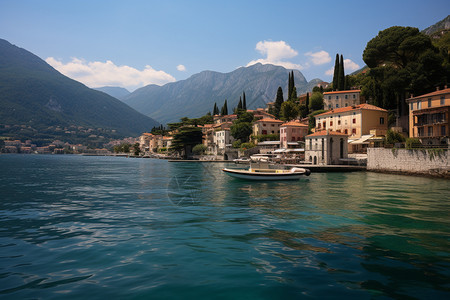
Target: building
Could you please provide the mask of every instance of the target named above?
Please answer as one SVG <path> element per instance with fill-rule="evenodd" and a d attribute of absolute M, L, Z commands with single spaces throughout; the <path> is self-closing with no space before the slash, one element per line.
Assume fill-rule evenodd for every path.
<path fill-rule="evenodd" d="M 227 123 L 227 122 L 231 123 L 235 120 L 237 120 L 238 116 L 235 114 L 231 114 L 229 115 L 225 115 L 223 116 L 219 115 L 215 115 L 213 116 L 214 124 L 218 124 Z"/>
<path fill-rule="evenodd" d="M 253 134 L 254 136 L 271 134 L 280 134 L 280 127 L 282 123 L 283 125 L 283 121 L 278 120 L 269 118 L 263 118 L 258 120 L 253 123 Z"/>
<path fill-rule="evenodd" d="M 321 130 L 309 135 L 305 139 L 305 161 L 315 165 L 333 165 L 342 164 L 348 157 L 348 136 L 343 133 L 330 130 Z"/>
<path fill-rule="evenodd" d="M 369 139 L 376 137 L 385 136 L 388 128 L 387 122 L 388 118 L 388 111 L 373 105 L 367 104 L 361 104 L 356 106 L 350 106 L 331 110 L 316 116 L 316 131 L 324 130 L 328 129 L 337 132 L 343 133 L 349 136 L 349 153 L 360 152 L 365 152 L 370 143 Z"/>
<path fill-rule="evenodd" d="M 298 121 L 292 121 L 285 123 L 280 126 L 280 136 L 281 148 L 287 149 L 288 148 L 288 143 L 291 142 L 297 142 L 304 141 L 305 136 L 308 134 L 308 125 L 303 124 Z"/>
<path fill-rule="evenodd" d="M 361 90 L 346 90 L 344 91 L 339 91 L 327 92 L 323 93 L 324 97 L 324 109 L 335 109 L 350 106 L 355 106 L 360 104 L 363 102 L 360 95 Z"/>
<path fill-rule="evenodd" d="M 234 142 L 234 139 L 231 134 L 229 128 L 225 128 L 227 129 L 218 130 L 214 132 L 214 139 L 215 149 L 214 154 L 216 155 L 220 155 L 224 154 L 227 147 L 231 147 L 233 142 Z"/>
<path fill-rule="evenodd" d="M 409 136 L 419 138 L 423 144 L 434 144 L 432 145 L 448 144 L 448 139 L 450 130 L 449 126 L 450 108 L 450 89 L 445 86 L 445 89 L 419 96 L 407 99 L 407 103 L 409 104 Z"/>

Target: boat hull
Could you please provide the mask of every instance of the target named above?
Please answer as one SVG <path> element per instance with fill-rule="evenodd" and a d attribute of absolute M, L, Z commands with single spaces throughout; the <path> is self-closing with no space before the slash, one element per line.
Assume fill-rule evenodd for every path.
<path fill-rule="evenodd" d="M 263 181 L 272 180 L 270 181 L 277 180 L 275 181 L 282 180 L 298 180 L 302 177 L 306 175 L 306 172 L 297 172 L 289 173 L 291 172 L 279 173 L 254 172 L 244 170 L 240 170 L 226 169 L 226 168 L 222 170 L 230 176 L 236 178 L 248 180 L 258 180 Z"/>

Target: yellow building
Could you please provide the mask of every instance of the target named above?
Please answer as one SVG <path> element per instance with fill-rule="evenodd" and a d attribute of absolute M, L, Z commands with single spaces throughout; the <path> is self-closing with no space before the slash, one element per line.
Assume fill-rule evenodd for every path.
<path fill-rule="evenodd" d="M 338 91 L 328 92 L 323 93 L 324 97 L 324 109 L 334 109 L 341 108 L 349 106 L 355 106 L 360 104 L 363 102 L 360 95 L 361 90 L 346 90 L 342 91 Z"/>
<path fill-rule="evenodd" d="M 358 152 L 364 152 L 369 144 L 369 140 L 375 136 L 385 136 L 388 128 L 387 122 L 388 120 L 388 111 L 373 105 L 367 104 L 361 104 L 356 106 L 350 106 L 331 110 L 316 116 L 316 131 L 325 130 L 331 130 L 339 133 L 343 133 L 349 136 L 349 153 Z"/>
<path fill-rule="evenodd" d="M 274 134 L 279 134 L 280 132 L 280 127 L 282 123 L 283 125 L 283 121 L 278 120 L 274 119 L 264 118 L 259 120 L 258 120 L 253 123 L 253 135 L 255 136 L 259 135 Z"/>
<path fill-rule="evenodd" d="M 446 87 L 445 89 L 419 96 L 407 99 L 407 103 L 409 104 L 409 136 L 420 138 L 423 144 L 431 144 L 438 145 L 443 143 L 447 144 L 450 130 L 449 126 L 450 108 L 450 89 Z"/>

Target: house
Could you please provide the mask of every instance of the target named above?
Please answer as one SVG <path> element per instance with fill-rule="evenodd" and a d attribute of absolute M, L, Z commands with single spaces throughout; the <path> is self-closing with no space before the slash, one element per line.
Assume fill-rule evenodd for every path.
<path fill-rule="evenodd" d="M 409 105 L 409 136 L 421 139 L 423 144 L 434 144 L 432 145 L 448 144 L 448 139 L 450 130 L 449 126 L 450 108 L 450 88 L 445 87 L 443 90 L 437 90 L 431 93 L 425 94 L 417 97 L 413 97 L 406 100 Z"/>
<path fill-rule="evenodd" d="M 373 105 L 367 104 L 362 104 L 358 105 L 334 109 L 316 116 L 316 131 L 326 130 L 328 129 L 337 132 L 343 133 L 349 136 L 350 147 L 349 150 L 350 153 L 364 151 L 367 147 L 369 143 L 368 139 L 372 138 L 374 136 L 383 136 L 386 134 L 388 127 L 387 123 L 388 117 L 388 111 Z"/>
<path fill-rule="evenodd" d="M 315 165 L 334 165 L 341 164 L 344 160 L 348 158 L 348 137 L 345 133 L 329 130 L 321 130 L 309 135 L 305 139 L 305 161 Z"/>
<path fill-rule="evenodd" d="M 323 102 L 324 100 L 324 109 L 333 109 L 345 107 L 350 106 L 355 106 L 360 104 L 363 102 L 360 94 L 361 90 L 346 90 L 342 91 L 338 91 L 328 92 L 323 93 L 324 97 Z"/>
<path fill-rule="evenodd" d="M 232 124 L 231 122 L 223 122 L 225 123 L 215 124 L 204 124 L 206 125 L 200 127 L 202 127 L 202 142 L 203 144 L 206 148 L 206 152 L 209 153 L 217 153 L 216 137 L 215 135 L 216 131 L 229 130 Z"/>
<path fill-rule="evenodd" d="M 278 120 L 270 118 L 261 118 L 263 119 L 256 120 L 253 124 L 253 136 L 272 134 L 279 134 L 280 132 L 280 127 L 282 123 L 283 125 L 283 121 Z"/>
<path fill-rule="evenodd" d="M 247 112 L 253 113 L 254 117 L 256 120 L 265 118 L 274 119 L 275 119 L 275 116 L 269 113 L 262 108 L 258 108 L 255 110 L 247 110 Z"/>
<path fill-rule="evenodd" d="M 229 122 L 231 123 L 239 117 L 235 114 L 231 114 L 229 115 L 215 115 L 213 116 L 214 124 L 220 124 Z"/>
<path fill-rule="evenodd" d="M 234 138 L 232 136 L 229 128 L 223 128 L 225 129 L 220 129 L 214 132 L 214 139 L 215 149 L 214 154 L 217 155 L 221 155 L 225 153 L 226 146 L 227 147 L 231 147 L 233 142 L 234 142 Z"/>
<path fill-rule="evenodd" d="M 304 141 L 305 136 L 308 134 L 308 125 L 303 124 L 296 120 L 295 121 L 291 121 L 286 123 L 283 123 L 280 127 L 280 136 L 281 148 L 287 149 L 288 148 L 288 143 L 291 142 L 295 142 Z"/>

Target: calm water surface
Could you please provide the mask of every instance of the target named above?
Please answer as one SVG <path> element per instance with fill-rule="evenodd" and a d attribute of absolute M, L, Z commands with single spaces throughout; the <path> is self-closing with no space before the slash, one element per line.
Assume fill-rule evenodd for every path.
<path fill-rule="evenodd" d="M 287 182 L 252 182 L 233 179 L 219 171 L 225 164 L 187 163 L 170 163 L 164 160 L 69 156 L 0 155 L 0 298 L 13 299 L 199 299 L 313 299 L 333 298 L 342 299 L 450 299 L 450 181 L 444 180 L 360 172 L 354 173 L 316 173 L 299 181 Z"/>

